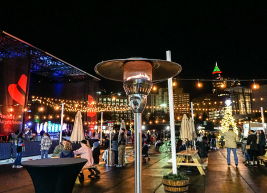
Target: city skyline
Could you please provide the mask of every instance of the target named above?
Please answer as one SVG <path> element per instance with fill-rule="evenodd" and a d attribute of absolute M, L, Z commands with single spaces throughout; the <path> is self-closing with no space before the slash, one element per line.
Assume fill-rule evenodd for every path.
<path fill-rule="evenodd" d="M 267 64 L 266 47 L 267 39 L 265 35 L 267 31 L 265 23 L 267 16 L 266 12 L 267 4 L 263 2 L 185 2 L 155 3 L 151 4 L 147 2 L 141 4 L 115 1 L 115 3 L 91 2 L 42 4 L 41 2 L 32 2 L 29 6 L 20 2 L 11 5 L 7 2 L 3 3 L 4 8 L 0 14 L 1 18 L 8 18 L 1 21 L 0 29 L 22 39 L 31 44 L 40 48 L 93 75 L 97 76 L 94 71 L 94 66 L 101 61 L 119 58 L 139 57 L 161 59 L 166 59 L 166 50 L 170 50 L 172 54 L 172 60 L 182 65 L 182 71 L 177 78 L 212 79 L 211 73 L 217 60 L 217 62 L 225 77 L 235 77 L 242 79 L 264 78 Z M 115 89 L 122 92 L 122 84 L 100 78 L 105 90 Z M 195 83 L 184 83 L 180 84 L 189 85 L 190 89 L 183 86 L 186 92 L 196 92 Z M 40 6 L 44 10 L 50 10 L 51 14 L 40 11 Z M 206 92 L 204 87 L 200 93 Z"/>

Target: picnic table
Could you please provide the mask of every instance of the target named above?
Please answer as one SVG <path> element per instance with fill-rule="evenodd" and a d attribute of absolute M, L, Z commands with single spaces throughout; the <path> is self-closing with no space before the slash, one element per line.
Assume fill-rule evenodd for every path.
<path fill-rule="evenodd" d="M 198 154 L 198 151 L 189 149 L 188 151 L 186 150 L 182 151 L 178 153 L 177 154 L 177 158 L 176 160 L 178 169 L 181 166 L 196 166 L 198 169 L 201 175 L 205 175 L 204 169 L 205 170 L 208 164 L 207 161 L 207 159 L 201 159 Z M 194 163 L 184 163 L 182 162 L 186 160 L 185 158 L 187 157 L 188 158 L 192 158 L 193 162 Z M 172 164 L 172 161 L 171 158 L 168 162 L 168 164 Z"/>

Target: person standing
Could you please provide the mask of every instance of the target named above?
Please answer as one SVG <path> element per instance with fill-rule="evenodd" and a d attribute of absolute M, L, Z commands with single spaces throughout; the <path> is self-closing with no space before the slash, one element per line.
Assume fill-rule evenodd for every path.
<path fill-rule="evenodd" d="M 112 143 L 112 149 L 113 153 L 114 165 L 118 165 L 118 134 L 116 133 L 113 138 Z"/>
<path fill-rule="evenodd" d="M 100 150 L 99 145 L 100 145 L 99 142 L 94 142 L 93 144 L 93 148 L 92 152 L 94 161 L 94 165 L 100 164 L 99 163 Z M 90 177 L 94 175 L 94 176 L 98 176 L 100 175 L 100 171 L 96 168 L 98 167 L 96 166 L 93 168 L 92 168 L 87 169 L 91 172 L 90 175 L 87 176 Z"/>
<path fill-rule="evenodd" d="M 261 131 L 260 129 L 259 134 L 259 155 L 261 156 L 265 154 L 265 148 L 266 140 L 265 142 L 266 138 L 265 140 L 265 135 L 262 129 Z"/>
<path fill-rule="evenodd" d="M 124 164 L 125 151 L 126 141 L 125 136 L 124 134 L 125 130 L 123 127 L 120 132 L 120 134 L 118 138 L 118 147 L 119 161 L 119 165 L 118 163 L 117 167 L 122 167 Z"/>
<path fill-rule="evenodd" d="M 23 137 L 23 133 L 19 133 L 16 140 L 16 158 L 14 163 L 12 167 L 13 168 L 21 168 L 24 166 L 21 166 L 22 152 Z"/>
<path fill-rule="evenodd" d="M 237 144 L 235 143 L 239 141 L 239 139 L 236 133 L 233 132 L 233 128 L 230 124 L 228 131 L 224 133 L 220 133 L 221 137 L 222 135 L 226 141 L 225 146 L 227 149 L 227 162 L 229 166 L 230 164 L 230 156 L 231 150 L 233 151 L 236 168 L 238 165 L 238 159 L 236 151 Z"/>
<path fill-rule="evenodd" d="M 257 137 L 254 132 L 255 131 L 250 130 L 249 133 L 249 135 L 247 139 L 247 145 L 249 145 L 249 149 L 247 150 L 250 157 L 250 161 L 249 166 L 257 165 L 257 162 L 258 150 Z M 254 160 L 254 164 L 253 162 Z"/>
<path fill-rule="evenodd" d="M 52 142 L 50 138 L 46 132 L 45 134 L 44 132 L 43 137 L 41 141 L 41 159 L 44 159 L 44 155 L 46 160 L 47 158 L 48 160 L 48 151 L 50 148 L 52 144 Z"/>

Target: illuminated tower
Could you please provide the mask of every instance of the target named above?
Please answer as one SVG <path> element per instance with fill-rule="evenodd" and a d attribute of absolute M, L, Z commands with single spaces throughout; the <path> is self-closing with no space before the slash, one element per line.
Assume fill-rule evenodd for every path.
<path fill-rule="evenodd" d="M 223 77 L 221 77 L 221 73 L 222 73 L 217 65 L 217 61 L 214 69 L 212 73 L 213 75 L 213 79 L 214 81 L 212 83 L 213 87 L 212 90 L 213 94 L 216 93 L 214 94 L 218 94 L 218 90 L 219 86 L 221 88 L 225 88 L 226 85 L 224 84 L 223 79 Z M 221 79 L 222 81 L 220 81 Z"/>

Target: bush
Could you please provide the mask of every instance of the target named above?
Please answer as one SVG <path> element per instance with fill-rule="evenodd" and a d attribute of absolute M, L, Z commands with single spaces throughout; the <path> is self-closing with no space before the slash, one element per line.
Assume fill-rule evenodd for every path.
<path fill-rule="evenodd" d="M 183 180 L 187 180 L 188 178 L 184 172 L 181 172 L 177 171 L 177 174 L 170 173 L 168 174 L 163 176 L 163 179 L 167 180 L 178 181 Z"/>

